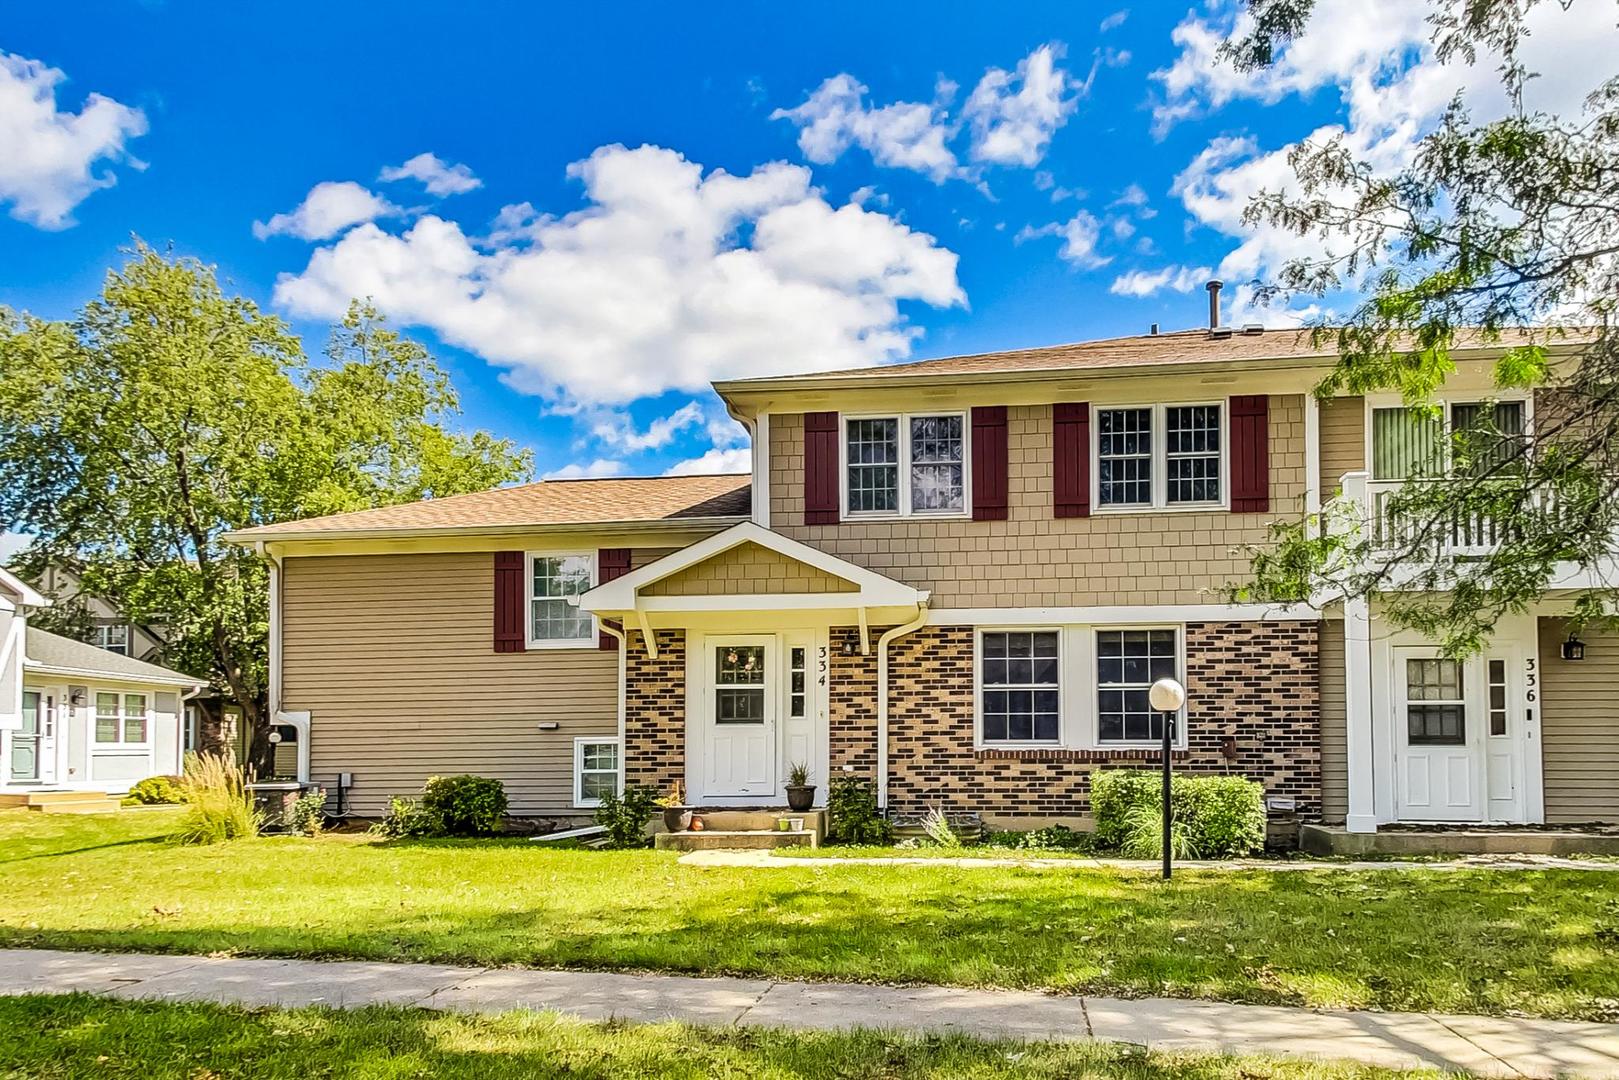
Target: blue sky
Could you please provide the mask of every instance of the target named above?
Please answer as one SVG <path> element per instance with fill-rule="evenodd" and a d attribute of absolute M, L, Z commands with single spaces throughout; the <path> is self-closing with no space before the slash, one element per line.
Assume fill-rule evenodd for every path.
<path fill-rule="evenodd" d="M 132 234 L 216 265 L 229 286 L 290 319 L 314 353 L 349 295 L 370 295 L 453 372 L 470 426 L 486 427 L 534 448 L 540 473 L 642 475 L 739 466 L 744 447 L 705 384 L 711 379 L 991 350 L 1197 325 L 1209 274 L 1225 276 L 1236 320 L 1295 321 L 1320 309 L 1253 312 L 1244 287 L 1313 243 L 1240 223 L 1250 193 L 1286 182 L 1285 151 L 1300 138 L 1341 134 L 1367 159 L 1394 168 L 1458 88 L 1485 112 L 1497 107 L 1488 70 L 1440 69 L 1427 54 L 1423 5 L 1397 0 L 1322 0 L 1312 32 L 1265 75 L 1243 78 L 1213 62 L 1212 48 L 1241 16 L 1234 5 L 1067 3 L 1005 4 L 426 5 L 115 3 L 14 5 L 0 29 L 0 304 L 60 318 L 89 297 Z M 1534 48 L 1561 60 L 1536 89 L 1555 107 L 1572 107 L 1590 72 L 1611 68 L 1613 16 L 1598 0 L 1582 0 L 1537 36 Z"/>

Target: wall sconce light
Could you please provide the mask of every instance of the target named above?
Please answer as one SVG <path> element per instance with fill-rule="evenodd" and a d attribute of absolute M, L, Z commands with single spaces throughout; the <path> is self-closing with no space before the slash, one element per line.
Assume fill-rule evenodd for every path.
<path fill-rule="evenodd" d="M 1568 639 L 1562 644 L 1561 651 L 1562 659 L 1570 661 L 1582 661 L 1585 657 L 1585 643 L 1579 639 L 1575 634 L 1571 633 Z"/>
<path fill-rule="evenodd" d="M 852 638 L 846 638 L 842 645 L 841 654 L 846 657 L 851 657 L 857 654 L 857 646 L 855 642 Z"/>
<path fill-rule="evenodd" d="M 81 707 L 85 705 L 87 700 L 87 687 L 79 686 L 71 686 L 69 692 L 69 702 L 74 707 Z"/>

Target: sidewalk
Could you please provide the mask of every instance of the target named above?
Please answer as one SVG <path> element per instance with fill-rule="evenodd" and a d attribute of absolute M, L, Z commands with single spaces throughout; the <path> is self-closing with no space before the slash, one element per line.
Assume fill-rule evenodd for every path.
<path fill-rule="evenodd" d="M 0 994 L 82 992 L 127 999 L 232 1003 L 250 1006 L 355 1006 L 385 1004 L 461 1011 L 552 1010 L 586 1020 L 659 1021 L 813 1029 L 860 1027 L 1034 1040 L 1095 1039 L 1129 1042 L 1163 1050 L 1208 1050 L 1340 1058 L 1399 1068 L 1427 1065 L 1494 1075 L 1619 1077 L 1619 1024 L 1369 1012 L 1330 1012 L 1167 999 L 1126 1000 L 942 987 L 892 987 L 871 985 L 401 964 L 0 950 Z"/>
<path fill-rule="evenodd" d="M 681 856 L 678 862 L 690 866 L 767 868 L 804 867 L 823 869 L 836 866 L 885 865 L 941 866 L 974 869 L 1014 867 L 1040 869 L 1115 869 L 1159 873 L 1160 861 L 1097 857 L 1055 858 L 1010 851 L 1002 855 L 923 856 L 883 856 L 855 857 L 778 854 L 771 849 L 711 849 L 693 851 Z M 1273 872 L 1342 871 L 1573 870 L 1619 873 L 1619 860 L 1587 860 L 1545 855 L 1471 855 L 1440 861 L 1400 860 L 1361 860 L 1357 861 L 1249 859 L 1175 861 L 1174 868 L 1180 871 L 1266 871 Z M 815 851 L 802 848 L 793 851 Z"/>

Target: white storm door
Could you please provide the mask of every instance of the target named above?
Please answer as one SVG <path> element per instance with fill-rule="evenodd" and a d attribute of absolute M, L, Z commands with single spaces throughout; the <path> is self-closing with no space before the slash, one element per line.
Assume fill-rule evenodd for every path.
<path fill-rule="evenodd" d="M 1474 822 L 1484 820 L 1484 802 L 1482 756 L 1482 715 L 1476 678 L 1477 661 L 1461 661 L 1443 657 L 1431 649 L 1395 649 L 1394 658 L 1395 739 L 1398 747 L 1396 788 L 1398 817 L 1401 821 L 1431 822 Z"/>
<path fill-rule="evenodd" d="M 775 740 L 779 697 L 776 640 L 771 635 L 706 639 L 705 675 L 706 687 L 704 798 L 758 797 L 766 800 L 775 794 L 777 786 Z"/>
<path fill-rule="evenodd" d="M 23 690 L 21 722 L 18 728 L 10 732 L 10 749 L 6 780 L 13 782 L 31 783 L 41 780 L 41 734 L 44 721 L 44 695 L 34 690 Z"/>

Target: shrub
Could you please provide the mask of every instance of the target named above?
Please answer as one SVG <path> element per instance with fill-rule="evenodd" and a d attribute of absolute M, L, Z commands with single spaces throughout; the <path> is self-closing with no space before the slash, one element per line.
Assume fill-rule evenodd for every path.
<path fill-rule="evenodd" d="M 1054 825 L 1030 831 L 1001 831 L 986 834 L 981 843 L 988 846 L 1029 851 L 1087 851 L 1094 847 L 1094 839 L 1091 835 L 1074 831 L 1062 825 Z"/>
<path fill-rule="evenodd" d="M 397 796 L 390 799 L 389 810 L 386 816 L 371 827 L 371 832 L 392 839 L 405 839 L 429 837 L 440 834 L 440 825 L 436 819 L 424 811 L 417 800 Z"/>
<path fill-rule="evenodd" d="M 1265 816 L 1262 785 L 1236 776 L 1175 774 L 1172 778 L 1171 803 L 1176 825 L 1185 828 L 1185 842 L 1203 858 L 1227 858 L 1245 856 L 1264 846 Z M 1109 850 L 1146 850 L 1145 826 L 1141 823 L 1149 816 L 1156 821 L 1161 813 L 1161 774 L 1152 770 L 1104 770 L 1091 774 L 1091 805 L 1096 824 L 1096 845 Z M 1154 856 L 1161 853 L 1161 823 L 1150 842 Z M 1172 834 L 1172 851 L 1181 845 Z M 1131 811 L 1143 807 L 1134 818 Z"/>
<path fill-rule="evenodd" d="M 185 801 L 184 782 L 183 777 L 168 775 L 159 775 L 146 778 L 132 786 L 126 796 L 127 800 L 135 804 L 146 805 L 177 804 Z"/>
<path fill-rule="evenodd" d="M 1122 854 L 1130 858 L 1145 859 L 1162 859 L 1163 843 L 1160 791 L 1160 797 L 1151 803 L 1143 802 L 1129 806 L 1124 815 L 1125 838 L 1120 848 Z M 1170 843 L 1172 858 L 1180 860 L 1197 858 L 1200 854 L 1192 838 L 1191 824 L 1178 816 L 1171 823 Z"/>
<path fill-rule="evenodd" d="M 942 847 L 958 848 L 963 846 L 961 838 L 949 822 L 943 811 L 938 807 L 932 807 L 924 818 L 922 825 L 924 833 L 932 844 Z"/>
<path fill-rule="evenodd" d="M 603 791 L 600 797 L 600 804 L 594 813 L 594 822 L 605 829 L 608 846 L 614 848 L 631 848 L 644 846 L 647 841 L 647 824 L 658 803 L 655 791 L 649 787 L 628 785 L 621 795 Z"/>
<path fill-rule="evenodd" d="M 202 754 L 186 759 L 183 791 L 188 810 L 175 837 L 184 844 L 208 844 L 257 835 L 262 824 L 262 815 L 245 789 L 241 772 L 220 755 Z"/>
<path fill-rule="evenodd" d="M 318 835 L 324 826 L 324 809 L 327 799 L 326 791 L 316 788 L 311 788 L 300 794 L 287 810 L 285 814 L 285 824 L 294 832 L 310 836 Z"/>
<path fill-rule="evenodd" d="M 463 836 L 491 835 L 498 831 L 508 808 L 508 800 L 501 781 L 470 775 L 459 775 L 446 777 L 433 776 L 426 781 L 421 799 L 421 811 L 436 823 L 438 835 Z"/>
<path fill-rule="evenodd" d="M 844 774 L 833 777 L 830 783 L 827 805 L 830 837 L 847 844 L 886 844 L 892 839 L 892 826 L 878 811 L 874 786 L 869 779 Z"/>

